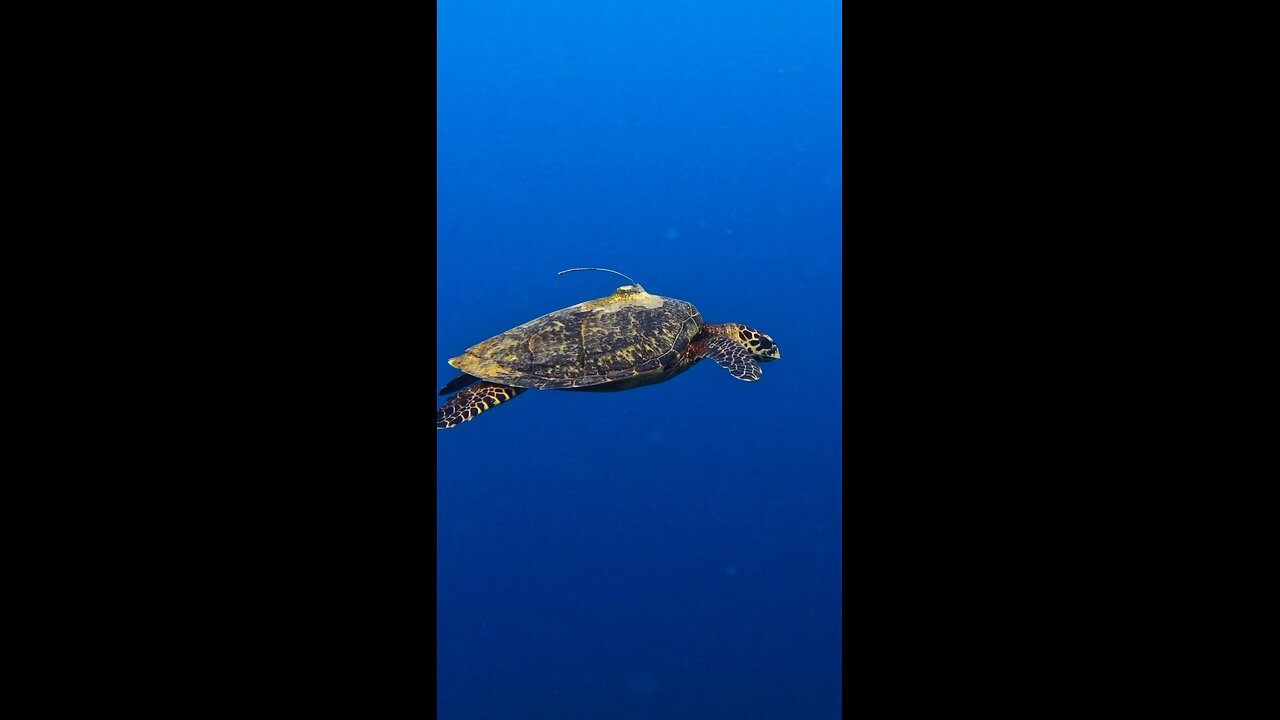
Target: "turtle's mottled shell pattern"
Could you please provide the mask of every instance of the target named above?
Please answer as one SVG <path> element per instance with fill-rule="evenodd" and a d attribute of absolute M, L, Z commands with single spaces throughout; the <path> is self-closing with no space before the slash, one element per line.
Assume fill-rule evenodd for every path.
<path fill-rule="evenodd" d="M 636 384 L 659 381 L 687 367 L 686 353 L 690 341 L 703 329 L 701 314 L 688 302 L 648 294 L 638 284 L 620 288 L 611 296 L 583 303 L 545 315 L 469 348 L 460 356 L 450 360 L 450 365 L 478 378 L 511 386 L 550 389 L 583 388 L 611 383 Z"/>

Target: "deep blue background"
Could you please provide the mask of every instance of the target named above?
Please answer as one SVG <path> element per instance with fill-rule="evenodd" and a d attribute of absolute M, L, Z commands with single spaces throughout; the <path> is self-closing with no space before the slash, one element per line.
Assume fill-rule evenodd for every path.
<path fill-rule="evenodd" d="M 756 383 L 742 383 L 709 361 L 667 383 L 620 393 L 529 392 L 457 428 L 438 432 L 438 710 L 445 719 L 835 718 L 841 705 L 841 396 L 844 337 L 856 334 L 841 318 L 841 11 L 838 2 L 482 2 L 442 0 L 438 12 L 438 349 L 434 390 L 456 374 L 446 361 L 479 341 L 552 310 L 611 293 L 623 280 L 604 273 L 554 274 L 570 266 L 604 266 L 630 274 L 650 292 L 693 302 L 709 322 L 739 321 L 772 334 L 783 354 Z"/>

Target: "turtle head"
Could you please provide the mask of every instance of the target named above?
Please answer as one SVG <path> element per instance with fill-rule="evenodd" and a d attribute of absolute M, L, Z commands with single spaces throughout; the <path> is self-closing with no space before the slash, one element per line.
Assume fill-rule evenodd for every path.
<path fill-rule="evenodd" d="M 738 323 L 727 323 L 722 326 L 724 333 L 747 349 L 757 362 L 767 362 L 781 358 L 781 354 L 777 345 L 770 336 L 760 331 Z"/>

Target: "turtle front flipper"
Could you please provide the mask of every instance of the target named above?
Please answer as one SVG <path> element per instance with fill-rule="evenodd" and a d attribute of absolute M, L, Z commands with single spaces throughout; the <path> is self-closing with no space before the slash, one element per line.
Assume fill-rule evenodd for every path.
<path fill-rule="evenodd" d="M 470 375 L 466 373 L 462 373 L 442 387 L 438 394 L 442 396 L 450 394 L 480 380 L 480 378 Z"/>
<path fill-rule="evenodd" d="M 481 382 L 462 389 L 437 410 L 437 429 L 451 428 L 524 392 L 527 388 L 508 386 L 490 382 Z"/>
<path fill-rule="evenodd" d="M 750 352 L 746 347 L 723 335 L 715 335 L 702 340 L 698 340 L 691 344 L 691 351 L 695 360 L 705 358 L 713 360 L 727 370 L 736 378 L 745 381 L 752 382 L 760 379 L 762 371 Z"/>

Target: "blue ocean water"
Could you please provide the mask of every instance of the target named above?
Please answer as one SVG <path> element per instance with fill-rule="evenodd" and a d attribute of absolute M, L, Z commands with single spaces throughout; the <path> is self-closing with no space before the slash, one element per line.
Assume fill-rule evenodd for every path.
<path fill-rule="evenodd" d="M 606 273 L 555 274 L 568 267 L 603 266 L 631 275 L 651 293 L 691 301 L 709 322 L 741 322 L 770 334 L 783 352 L 756 383 L 744 383 L 707 361 L 669 382 L 613 394 L 532 390 L 451 430 L 438 431 L 438 698 L 440 718 L 453 719 L 839 718 L 841 702 L 841 399 L 844 340 L 857 334 L 841 317 L 841 11 L 839 2 L 638 2 L 569 0 L 486 2 L 443 0 L 438 4 L 438 347 L 434 391 L 457 374 L 446 362 L 469 346 L 543 314 L 613 292 L 624 280 Z"/>

